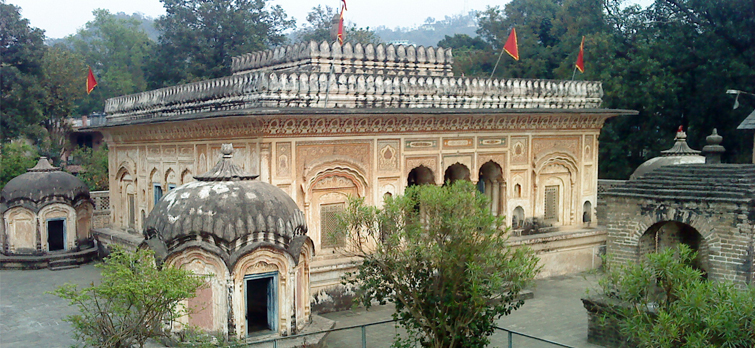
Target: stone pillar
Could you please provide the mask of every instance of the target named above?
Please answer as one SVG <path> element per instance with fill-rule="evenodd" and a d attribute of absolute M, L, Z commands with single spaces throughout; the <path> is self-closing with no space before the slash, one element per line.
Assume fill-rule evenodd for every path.
<path fill-rule="evenodd" d="M 270 173 L 271 153 L 271 143 L 263 143 L 260 147 L 260 181 L 271 183 Z"/>

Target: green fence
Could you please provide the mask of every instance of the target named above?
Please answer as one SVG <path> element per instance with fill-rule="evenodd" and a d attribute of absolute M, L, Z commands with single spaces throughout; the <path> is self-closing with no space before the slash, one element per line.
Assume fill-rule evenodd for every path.
<path fill-rule="evenodd" d="M 346 348 L 390 348 L 396 336 L 406 337 L 406 332 L 396 325 L 395 321 L 388 320 L 361 325 L 357 325 L 310 333 L 272 338 L 235 346 L 236 347 L 272 348 L 307 347 Z M 572 348 L 570 346 L 496 326 L 494 334 L 490 337 L 491 341 L 489 347 L 504 348 L 542 348 L 561 347 Z"/>

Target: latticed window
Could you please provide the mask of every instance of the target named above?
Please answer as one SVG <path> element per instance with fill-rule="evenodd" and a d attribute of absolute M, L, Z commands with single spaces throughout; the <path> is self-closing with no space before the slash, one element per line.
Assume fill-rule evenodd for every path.
<path fill-rule="evenodd" d="M 559 206 L 558 202 L 559 194 L 559 186 L 545 186 L 545 207 L 544 216 L 545 220 L 558 220 L 558 212 Z"/>
<path fill-rule="evenodd" d="M 321 242 L 321 247 L 326 248 L 341 247 L 345 245 L 344 235 L 337 233 L 338 225 L 338 221 L 337 216 L 344 211 L 344 203 L 338 203 L 336 204 L 328 204 L 320 206 L 320 220 Z"/>

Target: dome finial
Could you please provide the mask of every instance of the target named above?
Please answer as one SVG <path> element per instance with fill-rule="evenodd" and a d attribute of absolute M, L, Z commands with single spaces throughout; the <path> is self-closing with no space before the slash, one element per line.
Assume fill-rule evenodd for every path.
<path fill-rule="evenodd" d="M 221 152 L 223 156 L 223 158 L 232 158 L 233 151 L 234 151 L 233 145 L 232 143 L 228 143 L 226 144 L 222 144 L 221 147 Z"/>
<path fill-rule="evenodd" d="M 49 172 L 61 170 L 60 169 L 59 167 L 53 167 L 45 156 L 41 156 L 39 159 L 37 164 L 32 168 L 27 169 L 28 172 Z"/>

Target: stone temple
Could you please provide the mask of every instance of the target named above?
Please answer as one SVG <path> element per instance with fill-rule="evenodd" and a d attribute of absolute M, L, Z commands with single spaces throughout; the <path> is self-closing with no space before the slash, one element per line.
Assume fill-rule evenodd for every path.
<path fill-rule="evenodd" d="M 0 269 L 6 268 L 32 269 L 49 267 L 52 269 L 70 267 L 90 260 L 98 254 L 90 230 L 93 212 L 93 206 L 87 186 L 80 180 L 74 176 L 50 165 L 46 157 L 41 157 L 35 167 L 9 181 L 0 192 L 0 216 L 2 220 L 0 227 Z"/>
<path fill-rule="evenodd" d="M 336 218 L 349 196 L 362 197 L 367 203 L 380 206 L 385 196 L 402 194 L 407 186 L 471 179 L 490 200 L 491 213 L 505 216 L 512 227 L 513 245 L 529 245 L 539 252 L 544 267 L 543 276 L 577 272 L 596 267 L 607 235 L 594 218 L 597 194 L 598 136 L 606 118 L 637 113 L 633 111 L 601 109 L 602 88 L 600 82 L 514 79 L 494 80 L 453 77 L 453 55 L 450 49 L 396 45 L 346 45 L 310 42 L 234 57 L 230 76 L 113 98 L 106 102 L 107 123 L 94 129 L 103 133 L 109 148 L 111 228 L 136 234 L 146 233 L 148 241 L 162 235 L 164 245 L 153 246 L 164 259 L 190 263 L 189 259 L 174 255 L 192 253 L 190 245 L 225 245 L 203 262 L 237 283 L 257 272 L 257 266 L 239 264 L 231 255 L 256 243 L 258 221 L 229 209 L 229 221 L 215 220 L 229 230 L 207 229 L 197 219 L 170 227 L 166 233 L 154 212 L 175 219 L 170 202 L 182 196 L 214 191 L 206 173 L 223 154 L 222 143 L 233 143 L 233 157 L 225 160 L 242 170 L 259 176 L 254 185 L 267 183 L 284 192 L 302 213 L 313 248 L 302 257 L 288 232 L 264 238 L 283 238 L 270 245 L 279 253 L 279 276 L 275 279 L 279 302 L 291 307 L 267 307 L 268 314 L 281 313 L 306 321 L 308 309 L 314 313 L 350 307 L 350 290 L 340 285 L 341 276 L 354 269 L 355 262 L 338 251 L 347 241 L 327 238 L 336 229 Z M 250 307 L 233 302 L 237 330 Z M 309 292 L 290 290 L 307 283 Z M 310 279 L 299 281 L 297 267 Z M 236 292 L 232 301 L 248 301 Z M 272 266 L 272 258 L 259 268 Z M 297 314 L 304 303 L 304 316 Z M 218 313 L 213 322 L 225 317 Z"/>

